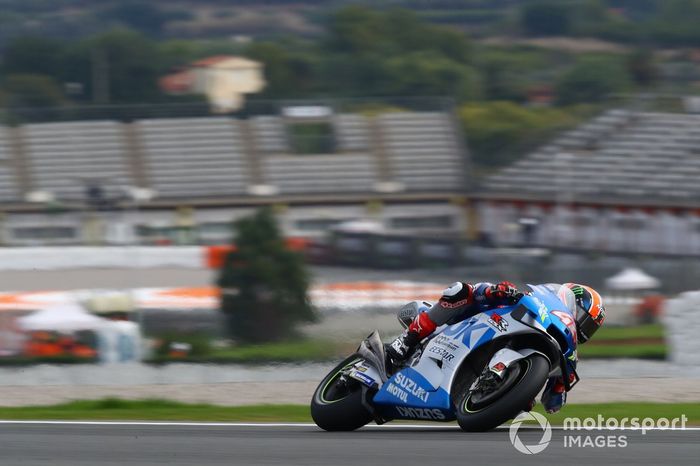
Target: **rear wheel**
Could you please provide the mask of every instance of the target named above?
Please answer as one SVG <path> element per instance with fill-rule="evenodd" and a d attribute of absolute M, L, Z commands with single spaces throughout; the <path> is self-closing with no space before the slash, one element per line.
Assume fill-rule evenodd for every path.
<path fill-rule="evenodd" d="M 321 382 L 315 391 L 311 403 L 311 414 L 314 421 L 321 428 L 328 431 L 351 431 L 363 426 L 372 421 L 372 416 L 362 404 L 363 391 L 363 385 L 359 382 L 342 374 L 343 371 L 363 358 L 356 354 L 347 358 L 335 367 Z"/>
<path fill-rule="evenodd" d="M 550 363 L 544 356 L 537 354 L 532 354 L 509 367 L 502 379 L 498 379 L 496 375 L 487 370 L 481 375 L 475 389 L 468 388 L 461 393 L 455 401 L 456 407 L 457 420 L 461 428 L 466 431 L 483 431 L 490 430 L 513 418 L 529 404 L 541 390 L 545 383 L 550 370 Z"/>

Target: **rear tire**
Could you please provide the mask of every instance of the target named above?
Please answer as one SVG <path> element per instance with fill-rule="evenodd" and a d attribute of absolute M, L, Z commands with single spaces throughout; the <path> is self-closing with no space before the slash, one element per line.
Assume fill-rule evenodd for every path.
<path fill-rule="evenodd" d="M 456 399 L 456 414 L 459 425 L 465 431 L 487 431 L 495 428 L 514 417 L 520 412 L 535 398 L 546 382 L 550 369 L 550 363 L 543 355 L 533 354 L 517 362 L 522 365 L 523 373 L 520 378 L 511 388 L 492 403 L 479 409 L 471 410 L 470 405 L 471 393 L 468 388 Z"/>
<path fill-rule="evenodd" d="M 362 403 L 362 398 L 365 391 L 361 383 L 350 378 L 345 385 L 340 379 L 340 371 L 362 358 L 355 353 L 336 366 L 330 372 L 321 382 L 315 391 L 311 403 L 311 414 L 314 421 L 319 427 L 327 431 L 352 431 L 365 425 L 372 420 L 372 416 Z"/>

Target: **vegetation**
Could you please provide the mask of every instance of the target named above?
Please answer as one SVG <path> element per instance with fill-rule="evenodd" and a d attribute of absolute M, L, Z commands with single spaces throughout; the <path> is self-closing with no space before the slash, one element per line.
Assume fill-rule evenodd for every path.
<path fill-rule="evenodd" d="M 95 401 L 78 401 L 50 406 L 10 407 L 0 407 L 0 418 L 7 420 L 118 420 L 181 421 L 222 422 L 311 422 L 309 407 L 305 405 L 264 405 L 242 406 L 218 406 L 206 404 L 192 404 L 161 400 L 127 400 L 109 398 Z M 578 417 L 582 419 L 601 415 L 605 418 L 669 418 L 679 418 L 685 414 L 688 425 L 700 425 L 700 403 L 658 403 L 648 402 L 630 403 L 621 403 L 589 404 L 569 404 L 559 413 L 547 416 L 553 425 L 562 425 L 565 417 Z M 534 410 L 543 414 L 542 406 L 538 405 Z"/>
<path fill-rule="evenodd" d="M 663 339 L 665 336 L 665 330 L 663 324 L 648 324 L 628 327 L 612 326 L 603 326 L 595 335 L 591 342 L 602 341 L 611 341 L 609 340 L 620 341 L 638 339 L 642 338 L 649 339 Z"/>
<path fill-rule="evenodd" d="M 526 34 L 538 36 L 563 36 L 569 34 L 571 27 L 571 11 L 569 6 L 560 1 L 540 1 L 533 3 L 527 3 L 523 5 L 521 12 L 521 24 Z"/>
<path fill-rule="evenodd" d="M 623 92 L 630 88 L 630 76 L 624 66 L 616 57 L 595 56 L 593 57 L 584 57 L 562 75 L 556 82 L 556 93 L 559 103 L 565 105 L 569 104 L 601 102 L 615 93 Z"/>
<path fill-rule="evenodd" d="M 199 58 L 219 54 L 241 54 L 263 62 L 267 85 L 261 93 L 248 99 L 251 110 L 267 99 L 366 97 L 399 107 L 411 105 L 391 100 L 421 97 L 446 97 L 457 104 L 468 141 L 478 164 L 507 163 L 559 131 L 573 126 L 606 104 L 610 95 L 661 89 L 665 86 L 692 91 L 699 77 L 691 65 L 686 74 L 662 72 L 673 61 L 691 64 L 691 57 L 680 52 L 673 58 L 655 52 L 661 47 L 683 47 L 700 45 L 700 33 L 693 20 L 700 15 L 700 0 L 530 0 L 525 2 L 469 0 L 394 0 L 388 6 L 372 8 L 320 0 L 294 2 L 276 1 L 274 7 L 251 1 L 227 2 L 212 0 L 174 6 L 164 1 L 144 2 L 90 1 L 77 3 L 69 0 L 13 2 L 0 0 L 0 105 L 11 112 L 6 122 L 59 118 L 50 108 L 90 104 L 139 104 L 142 113 L 154 108 L 151 103 L 203 103 L 203 96 L 173 96 L 162 92 L 157 79 Z M 625 46 L 611 46 L 607 52 L 523 45 L 521 40 L 533 37 L 548 39 L 552 36 L 605 39 Z M 247 17 L 270 15 L 271 10 L 305 22 L 304 30 L 270 33 L 268 27 L 235 23 L 243 8 Z M 331 138 L 325 137 L 323 128 L 296 128 L 290 136 L 301 153 L 325 151 Z M 130 118 L 152 116 L 129 113 L 137 111 L 111 108 L 108 115 L 92 108 L 88 117 Z M 251 37 L 238 42 L 223 38 L 243 32 Z M 81 14 L 59 15 L 68 8 L 78 8 Z M 500 41 L 495 44 L 481 39 L 496 35 Z M 37 109 L 34 113 L 17 110 L 26 107 Z M 197 9 L 205 4 L 209 7 L 206 13 Z M 433 99 L 433 110 L 442 100 Z M 34 30 L 25 24 L 41 25 Z"/>
<path fill-rule="evenodd" d="M 315 316 L 307 295 L 309 279 L 302 257 L 286 247 L 273 215 L 268 209 L 261 209 L 257 213 L 236 222 L 235 251 L 228 256 L 220 273 L 218 284 L 222 289 L 221 311 L 227 316 L 227 328 L 229 336 L 241 342 L 256 343 L 268 341 L 279 341 L 294 335 L 295 325 L 301 322 L 313 321 Z"/>
<path fill-rule="evenodd" d="M 627 358 L 646 359 L 657 359 L 662 360 L 667 358 L 668 352 L 667 347 L 664 343 L 636 344 L 604 345 L 582 345 L 579 350 L 579 354 L 582 359 L 589 359 L 593 358 L 602 359 Z"/>
<path fill-rule="evenodd" d="M 465 130 L 473 158 L 477 164 L 487 168 L 497 167 L 511 162 L 524 153 L 560 131 L 574 126 L 591 113 L 592 108 L 583 107 L 566 109 L 527 107 L 506 101 L 466 104 L 459 108 L 459 115 Z"/>
<path fill-rule="evenodd" d="M 629 358 L 652 359 L 666 359 L 668 355 L 668 349 L 664 340 L 665 332 L 662 324 L 649 324 L 630 327 L 602 327 L 591 341 L 579 347 L 579 354 L 582 359 L 595 358 Z"/>
<path fill-rule="evenodd" d="M 77 401 L 51 406 L 17 407 L 9 408 L 0 406 L 0 418 L 8 420 L 36 420 L 40 419 L 51 420 L 140 420 L 163 421 L 244 421 L 271 422 L 283 420 L 290 422 L 306 422 L 311 420 L 308 406 L 290 405 L 222 406 L 206 404 L 193 404 L 164 400 L 126 400 L 113 398 L 91 401 Z"/>
<path fill-rule="evenodd" d="M 178 355 L 173 355 L 166 351 L 159 351 L 154 358 L 148 361 L 154 363 L 181 362 L 216 363 L 220 364 L 237 363 L 249 363 L 253 364 L 270 363 L 297 362 L 326 361 L 333 360 L 352 351 L 354 346 L 328 340 L 294 340 L 271 343 L 238 345 L 222 348 L 215 348 L 210 346 L 206 352 L 194 351 L 188 354 Z"/>

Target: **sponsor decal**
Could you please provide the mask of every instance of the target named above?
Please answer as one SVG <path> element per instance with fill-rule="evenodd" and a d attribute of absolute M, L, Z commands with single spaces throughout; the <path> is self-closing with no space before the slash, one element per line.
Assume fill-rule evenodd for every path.
<path fill-rule="evenodd" d="M 390 383 L 387 387 L 387 392 L 401 400 L 402 402 L 407 403 L 408 399 L 408 394 L 400 388 L 393 384 L 394 383 Z"/>
<path fill-rule="evenodd" d="M 537 303 L 538 308 L 537 311 L 539 315 L 541 322 L 543 323 L 545 322 L 548 315 L 547 307 L 546 306 L 539 298 L 533 296 L 533 300 Z"/>
<path fill-rule="evenodd" d="M 410 407 L 395 407 L 401 417 L 417 419 L 434 420 L 445 420 L 445 416 L 443 412 L 439 409 L 416 408 Z"/>
<path fill-rule="evenodd" d="M 402 388 L 424 402 L 427 402 L 428 396 L 428 392 L 423 388 L 419 386 L 416 382 L 401 373 L 395 374 L 395 383 Z"/>
<path fill-rule="evenodd" d="M 444 335 L 439 335 L 432 340 L 434 344 L 442 346 L 451 351 L 456 351 L 459 347 L 452 339 Z"/>
<path fill-rule="evenodd" d="M 566 326 L 569 330 L 572 336 L 572 338 L 575 344 L 577 343 L 577 334 L 575 322 L 571 315 L 569 313 L 561 311 L 552 311 L 552 313 L 560 319 Z"/>
<path fill-rule="evenodd" d="M 500 332 L 506 332 L 509 324 L 507 320 L 500 315 L 495 313 L 488 319 L 488 323 L 495 327 Z"/>
<path fill-rule="evenodd" d="M 469 304 L 469 299 L 465 299 L 452 303 L 442 299 L 440 299 L 439 303 L 441 307 L 448 309 L 453 309 Z"/>
<path fill-rule="evenodd" d="M 453 360 L 455 356 L 455 355 L 450 352 L 446 349 L 440 346 L 431 346 L 428 350 L 429 352 L 437 355 L 441 357 L 443 361 L 449 362 Z"/>
<path fill-rule="evenodd" d="M 442 333 L 456 340 L 461 339 L 464 344 L 469 348 L 470 346 L 470 340 L 473 332 L 477 331 L 477 335 L 483 335 L 484 329 L 488 329 L 488 325 L 479 321 L 478 317 L 474 317 L 456 324 Z"/>
<path fill-rule="evenodd" d="M 600 324 L 598 325 L 602 325 L 604 321 L 606 316 L 604 307 L 600 304 L 597 305 L 598 309 L 598 314 L 596 318 L 595 316 L 595 320 Z"/>
<path fill-rule="evenodd" d="M 351 377 L 363 383 L 368 386 L 370 386 L 374 385 L 374 380 L 368 376 L 361 372 L 353 371 L 355 372 L 351 373 Z"/>
<path fill-rule="evenodd" d="M 506 369 L 506 365 L 502 362 L 497 362 L 491 369 L 494 371 L 499 373 L 505 370 Z"/>

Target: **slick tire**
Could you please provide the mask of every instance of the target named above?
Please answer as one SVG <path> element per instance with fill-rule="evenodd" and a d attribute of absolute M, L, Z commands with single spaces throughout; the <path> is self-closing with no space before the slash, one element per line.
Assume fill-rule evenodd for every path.
<path fill-rule="evenodd" d="M 456 412 L 458 424 L 465 431 L 475 432 L 492 430 L 507 421 L 515 417 L 529 402 L 535 398 L 546 382 L 550 369 L 549 361 L 543 356 L 538 354 L 533 354 L 519 361 L 523 372 L 518 380 L 511 388 L 492 403 L 479 409 L 472 410 L 469 405 L 471 393 L 467 388 L 456 400 Z"/>
<path fill-rule="evenodd" d="M 319 427 L 327 431 L 352 431 L 364 426 L 372 420 L 372 416 L 362 404 L 364 392 L 359 382 L 351 380 L 347 390 L 338 390 L 340 372 L 347 366 L 353 364 L 361 358 L 356 354 L 347 358 L 331 370 L 327 376 L 323 379 L 315 391 L 310 405 L 312 418 Z"/>

